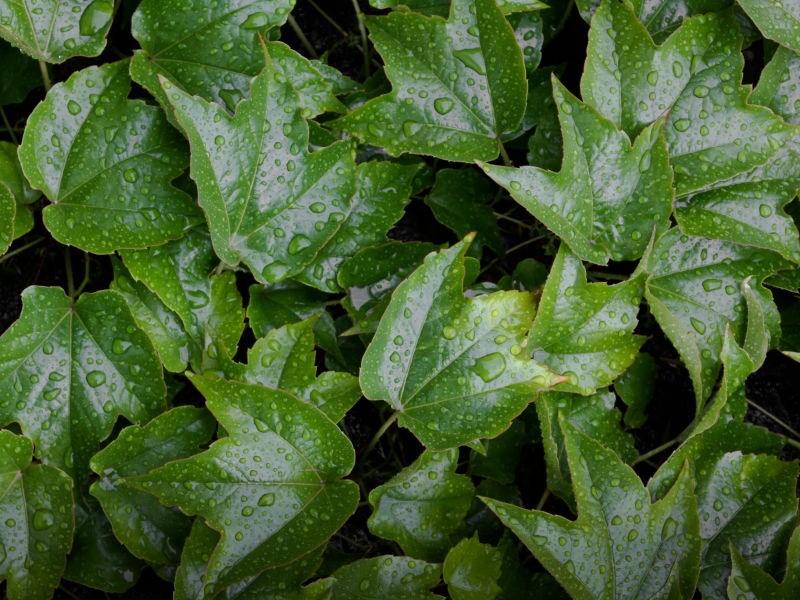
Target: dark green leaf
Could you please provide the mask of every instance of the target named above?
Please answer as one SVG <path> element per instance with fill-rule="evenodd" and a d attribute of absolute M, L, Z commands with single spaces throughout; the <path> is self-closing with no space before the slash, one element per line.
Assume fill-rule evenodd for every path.
<path fill-rule="evenodd" d="M 487 544 L 481 544 L 476 535 L 471 538 L 463 540 L 454 548 L 450 551 L 445 560 L 443 570 L 443 578 L 448 587 L 448 591 L 452 600 L 492 600 L 500 593 L 501 588 L 497 585 L 497 581 L 501 574 L 502 552 Z"/>
<path fill-rule="evenodd" d="M 476 488 L 472 503 L 465 517 L 463 530 L 466 537 L 476 533 L 483 542 L 496 544 L 507 530 L 503 524 L 479 497 L 487 497 L 502 502 L 519 506 L 519 490 L 516 486 L 501 484 L 491 479 L 484 479 Z M 451 538 L 455 537 L 455 533 Z"/>
<path fill-rule="evenodd" d="M 555 171 L 562 165 L 563 155 L 563 139 L 557 108 L 553 106 L 543 114 L 536 128 L 534 135 L 529 138 L 527 160 L 530 166 L 549 171 Z"/>
<path fill-rule="evenodd" d="M 761 599 L 780 600 L 792 600 L 800 596 L 800 528 L 796 528 L 789 542 L 786 560 L 785 575 L 780 585 L 771 577 L 755 564 L 748 562 L 740 553 L 733 541 L 730 542 L 730 551 L 733 562 L 732 574 L 728 581 L 727 591 L 730 600 L 757 600 Z"/>
<path fill-rule="evenodd" d="M 395 556 L 379 556 L 370 559 L 360 560 L 340 568 L 333 573 L 334 584 L 332 591 L 331 600 L 430 600 L 434 600 L 442 597 L 427 591 L 441 581 L 441 565 Z"/>
<path fill-rule="evenodd" d="M 501 566 L 501 575 L 497 582 L 502 589 L 497 600 L 567 600 L 570 596 L 548 572 L 540 572 L 533 574 L 525 568 L 521 562 L 516 547 L 516 537 L 506 530 L 506 534 L 497 549 L 504 553 Z"/>
<path fill-rule="evenodd" d="M 641 427 L 647 420 L 645 410 L 651 399 L 655 390 L 655 385 L 658 374 L 658 369 L 655 359 L 649 354 L 644 352 L 639 354 L 634 362 L 614 383 L 614 389 L 616 393 L 628 407 L 624 416 L 624 421 L 627 426 L 634 428 Z"/>
<path fill-rule="evenodd" d="M 41 195 L 40 191 L 32 188 L 23 173 L 18 156 L 18 147 L 14 144 L 7 142 L 0 142 L 0 182 L 6 185 L 12 196 L 10 204 L 9 197 L 5 190 L 0 191 L 3 196 L 4 210 L 4 215 L 0 222 L 3 226 L 7 226 L 13 219 L 13 240 L 20 237 L 31 230 L 34 224 L 33 217 L 30 209 L 25 206 L 37 200 Z M 9 211 L 14 211 L 12 219 L 8 217 Z M 6 231 L 6 236 L 11 235 Z"/>
<path fill-rule="evenodd" d="M 783 117 L 786 122 L 796 125 L 800 125 L 800 106 L 798 102 L 800 98 L 800 90 L 796 83 L 800 77 L 800 54 L 787 48 L 780 46 L 772 59 L 762 71 L 757 85 L 749 99 L 751 103 L 756 104 L 770 108 L 774 113 Z"/>
<path fill-rule="evenodd" d="M 24 101 L 29 92 L 42 84 L 42 75 L 37 61 L 30 58 L 3 40 L 0 43 L 0 61 L 4 69 L 4 75 L 0 83 L 0 105 L 16 104 Z"/>
<path fill-rule="evenodd" d="M 782 45 L 795 50 L 800 50 L 800 5 L 794 0 L 775 0 L 771 2 L 766 2 L 762 0 L 739 0 L 739 4 L 758 27 L 764 36 L 776 41 Z"/>
<path fill-rule="evenodd" d="M 233 585 L 228 589 L 226 600 L 327 600 L 330 596 L 330 590 L 334 583 L 334 579 L 326 579 L 318 580 L 304 588 L 301 584 L 314 575 L 321 563 L 323 551 L 327 548 L 324 545 L 286 565 L 267 570 L 258 576 Z"/>
<path fill-rule="evenodd" d="M 176 572 L 174 600 L 194 600 L 203 595 L 203 584 L 209 559 L 220 541 L 220 533 L 208 526 L 201 516 L 194 520 L 189 537 L 186 540 L 181 557 L 181 563 Z"/>
<path fill-rule="evenodd" d="M 519 420 L 512 423 L 510 428 L 499 436 L 490 440 L 481 440 L 487 454 L 483 455 L 478 453 L 472 457 L 472 475 L 492 479 L 505 484 L 511 484 L 515 479 L 516 470 L 520 457 L 520 452 L 524 443 L 526 427 L 524 421 Z"/>
<path fill-rule="evenodd" d="M 16 224 L 15 219 L 17 209 L 17 205 L 13 195 L 6 185 L 0 183 L 0 255 L 5 253 L 15 237 L 14 233 Z"/>

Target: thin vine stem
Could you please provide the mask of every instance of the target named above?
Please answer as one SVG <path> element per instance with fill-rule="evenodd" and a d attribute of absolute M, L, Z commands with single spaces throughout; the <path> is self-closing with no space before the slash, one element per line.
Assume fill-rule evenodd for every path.
<path fill-rule="evenodd" d="M 69 590 L 64 586 L 63 585 L 59 585 L 59 589 L 71 598 L 75 600 L 81 600 L 78 596 Z"/>
<path fill-rule="evenodd" d="M 788 431 L 793 435 L 800 441 L 800 434 L 777 417 L 770 412 L 765 409 L 747 398 L 745 398 L 747 403 L 751 406 L 760 411 L 768 417 Z"/>
<path fill-rule="evenodd" d="M 367 458 L 383 435 L 399 416 L 399 411 L 395 411 L 384 423 L 371 440 L 363 452 L 359 460 L 359 463 L 363 463 Z"/>
<path fill-rule="evenodd" d="M 543 494 L 540 500 L 535 509 L 535 510 L 540 511 L 541 511 L 545 504 L 551 493 L 551 492 L 548 486 Z"/>
<path fill-rule="evenodd" d="M 641 455 L 634 460 L 632 464 L 634 465 L 647 460 L 665 450 L 679 443 L 680 441 L 680 437 L 672 440 L 646 453 Z"/>
<path fill-rule="evenodd" d="M 530 229 L 532 226 L 522 221 L 515 219 L 504 214 L 495 212 L 494 214 L 497 218 L 506 220 L 514 223 L 522 227 Z"/>
<path fill-rule="evenodd" d="M 12 141 L 15 145 L 19 145 L 16 135 L 15 131 L 12 127 L 2 106 L 0 104 L 0 114 L 10 136 Z"/>
<path fill-rule="evenodd" d="M 290 14 L 287 20 L 290 25 L 306 49 L 310 56 L 314 59 L 318 59 L 319 55 L 313 47 L 293 17 Z"/>
<path fill-rule="evenodd" d="M 88 253 L 84 252 L 85 264 L 85 269 L 84 278 L 81 284 L 76 291 L 75 294 L 76 297 L 80 295 L 87 284 L 90 280 L 90 257 Z"/>
<path fill-rule="evenodd" d="M 308 0 L 309 4 L 318 11 L 318 13 L 330 23 L 333 27 L 339 31 L 341 35 L 346 36 L 348 35 L 346 31 L 340 26 L 324 11 L 318 6 L 314 0 Z"/>
<path fill-rule="evenodd" d="M 501 141 L 500 143 L 499 141 L 499 147 L 500 153 L 503 159 L 505 167 L 512 167 L 513 165 L 505 148 Z"/>
<path fill-rule="evenodd" d="M 39 64 L 42 77 L 43 84 L 45 88 L 46 93 L 50 91 L 51 87 L 51 82 L 49 73 L 47 63 L 43 61 L 39 61 Z"/>
<path fill-rule="evenodd" d="M 0 258 L 0 263 L 1 263 L 15 255 L 20 253 L 29 248 L 39 243 L 45 239 L 44 237 L 41 237 L 32 242 L 25 245 L 6 254 Z"/>
<path fill-rule="evenodd" d="M 356 15 L 360 32 L 363 49 L 364 59 L 364 63 L 363 67 L 364 73 L 364 82 L 368 79 L 370 74 L 369 63 L 370 62 L 367 35 L 363 17 L 363 15 L 358 4 L 358 0 L 352 0 L 352 2 Z"/>
<path fill-rule="evenodd" d="M 65 263 L 69 297 L 74 301 L 75 299 L 75 289 L 74 284 L 72 267 L 70 253 L 70 249 L 67 245 L 65 253 Z"/>

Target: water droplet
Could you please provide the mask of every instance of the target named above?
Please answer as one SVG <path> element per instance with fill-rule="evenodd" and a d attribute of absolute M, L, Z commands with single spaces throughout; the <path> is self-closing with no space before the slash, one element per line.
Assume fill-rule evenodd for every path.
<path fill-rule="evenodd" d="M 708 96 L 710 92 L 710 88 L 704 85 L 699 85 L 694 88 L 693 93 L 696 97 L 700 98 L 704 98 Z"/>
<path fill-rule="evenodd" d="M 288 247 L 288 253 L 291 255 L 295 255 L 302 251 L 302 250 L 311 246 L 311 241 L 305 235 L 299 234 L 293 238 Z"/>
<path fill-rule="evenodd" d="M 69 112 L 73 115 L 78 115 L 81 111 L 81 107 L 78 103 L 73 100 L 70 100 L 68 104 L 68 108 Z"/>
<path fill-rule="evenodd" d="M 721 288 L 722 284 L 722 281 L 718 279 L 710 279 L 703 281 L 702 285 L 706 292 L 710 292 Z"/>
<path fill-rule="evenodd" d="M 41 531 L 47 529 L 52 526 L 54 522 L 54 518 L 51 511 L 44 509 L 35 511 L 33 519 L 33 525 L 36 530 Z"/>
<path fill-rule="evenodd" d="M 262 275 L 268 282 L 273 283 L 282 280 L 290 271 L 290 267 L 279 261 L 276 261 L 263 268 Z"/>
<path fill-rule="evenodd" d="M 101 371 L 93 371 L 88 373 L 86 377 L 87 382 L 92 388 L 96 388 L 102 385 L 106 382 L 106 378 L 105 374 Z"/>
<path fill-rule="evenodd" d="M 43 351 L 46 355 L 50 355 L 53 353 L 54 349 L 53 344 L 49 342 L 47 342 L 43 347 Z"/>
<path fill-rule="evenodd" d="M 112 350 L 115 354 L 120 355 L 124 354 L 132 345 L 132 343 L 118 339 L 114 339 L 112 346 Z"/>
<path fill-rule="evenodd" d="M 266 507 L 274 505 L 275 500 L 275 495 L 272 493 L 269 493 L 262 495 L 258 501 L 258 505 L 262 507 Z"/>
<path fill-rule="evenodd" d="M 250 30 L 261 29 L 267 27 L 270 23 L 269 16 L 263 12 L 256 12 L 249 15 L 245 22 L 240 25 L 241 29 Z"/>
<path fill-rule="evenodd" d="M 370 585 L 369 579 L 365 579 L 361 581 L 360 586 L 360 590 L 363 592 L 367 591 Z"/>
<path fill-rule="evenodd" d="M 441 115 L 445 115 L 451 111 L 454 106 L 454 101 L 448 98 L 440 98 L 435 100 L 434 105 L 435 110 Z"/>
<path fill-rule="evenodd" d="M 692 123 L 690 119 L 680 119 L 674 123 L 674 128 L 680 132 L 684 132 L 689 129 Z"/>
<path fill-rule="evenodd" d="M 451 326 L 445 326 L 443 329 L 443 335 L 446 339 L 450 340 L 454 339 L 457 335 L 457 332 L 455 328 Z"/>
<path fill-rule="evenodd" d="M 476 364 L 469 369 L 476 373 L 486 384 L 498 378 L 505 371 L 506 363 L 503 354 L 499 353 L 493 353 L 476 360 Z"/>
<path fill-rule="evenodd" d="M 199 309 L 204 307 L 208 305 L 210 301 L 209 296 L 204 292 L 200 290 L 186 290 L 187 301 L 191 309 Z"/>
<path fill-rule="evenodd" d="M 130 169 L 124 172 L 123 176 L 126 181 L 130 183 L 135 183 L 138 179 L 138 172 L 134 169 Z"/>
<path fill-rule="evenodd" d="M 694 317 L 690 317 L 690 320 L 693 327 L 700 335 L 704 334 L 706 330 L 706 327 L 704 323 Z"/>
<path fill-rule="evenodd" d="M 462 62 L 465 66 L 482 75 L 486 75 L 484 60 L 481 48 L 474 48 L 472 49 L 459 50 L 453 52 L 453 56 Z"/>
<path fill-rule="evenodd" d="M 79 23 L 79 31 L 82 36 L 91 36 L 96 34 L 105 28 L 111 20 L 114 11 L 111 3 L 106 0 L 94 0 L 86 9 L 81 16 Z"/>
<path fill-rule="evenodd" d="M 253 507 L 249 506 L 245 506 L 242 510 L 241 514 L 244 516 L 250 516 L 252 515 L 254 511 Z"/>
<path fill-rule="evenodd" d="M 683 73 L 683 68 L 681 63 L 677 61 L 676 60 L 673 64 L 673 69 L 672 67 L 673 72 L 676 77 L 681 77 Z"/>
<path fill-rule="evenodd" d="M 651 152 L 652 151 L 648 150 L 644 152 L 639 164 L 639 169 L 640 173 L 644 173 L 650 168 L 651 162 Z"/>
<path fill-rule="evenodd" d="M 771 216 L 772 214 L 772 209 L 769 205 L 762 204 L 759 208 L 759 212 L 762 217 L 766 218 Z"/>
<path fill-rule="evenodd" d="M 652 71 L 647 75 L 647 80 L 649 84 L 654 86 L 658 83 L 659 75 L 657 71 Z"/>

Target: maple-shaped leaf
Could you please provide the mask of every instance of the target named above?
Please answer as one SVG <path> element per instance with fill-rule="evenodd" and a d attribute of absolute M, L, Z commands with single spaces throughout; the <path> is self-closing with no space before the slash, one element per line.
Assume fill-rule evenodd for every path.
<path fill-rule="evenodd" d="M 692 597 L 698 575 L 701 549 L 700 526 L 692 477 L 688 469 L 683 469 L 672 487 L 662 500 L 651 504 L 650 496 L 636 473 L 621 461 L 617 455 L 582 433 L 561 416 L 560 423 L 565 435 L 567 455 L 577 502 L 578 516 L 576 521 L 538 511 L 531 511 L 488 499 L 483 500 L 525 544 L 537 559 L 576 600 Z"/>
<path fill-rule="evenodd" d="M 60 63 L 73 56 L 98 56 L 106 46 L 105 37 L 111 25 L 114 12 L 114 3 L 110 0 L 71 0 L 65 4 L 57 2 L 38 2 L 34 0 L 0 0 L 0 36 L 36 60 L 51 63 Z"/>
<path fill-rule="evenodd" d="M 800 4 L 795 0 L 776 0 L 769 2 L 762 0 L 739 0 L 739 4 L 756 25 L 764 37 L 771 39 L 788 48 L 800 51 Z"/>
<path fill-rule="evenodd" d="M 190 379 L 206 398 L 206 404 L 229 435 L 211 445 L 208 451 L 186 459 L 171 462 L 145 476 L 128 479 L 129 485 L 156 495 L 163 504 L 178 507 L 188 515 L 202 515 L 211 527 L 222 533 L 221 541 L 209 558 L 203 586 L 197 598 L 213 598 L 219 591 L 245 578 L 296 559 L 321 545 L 346 521 L 356 508 L 359 492 L 356 483 L 341 480 L 353 467 L 354 451 L 349 441 L 333 422 L 315 407 L 284 392 L 260 386 L 190 375 Z"/>
<path fill-rule="evenodd" d="M 185 170 L 189 157 L 186 141 L 167 121 L 162 111 L 141 101 L 127 99 L 131 84 L 128 72 L 129 60 L 123 60 L 76 72 L 66 82 L 55 85 L 29 117 L 19 154 L 23 170 L 33 187 L 42 190 L 51 202 L 43 211 L 44 224 L 58 241 L 90 252 L 106 254 L 122 248 L 143 248 L 179 238 L 193 225 L 202 221 L 202 213 L 187 194 L 173 187 L 170 182 Z M 53 123 L 57 118 L 64 125 L 54 128 Z"/>
<path fill-rule="evenodd" d="M 207 212 L 215 253 L 228 264 L 234 266 L 243 260 L 261 283 L 278 281 L 300 272 L 335 234 L 348 213 L 355 190 L 355 165 L 351 142 L 339 142 L 312 153 L 308 152 L 308 127 L 301 113 L 300 96 L 268 60 L 265 70 L 251 81 L 251 96 L 238 104 L 235 116 L 231 117 L 221 106 L 188 94 L 163 77 L 162 82 L 180 124 L 187 131 L 191 148 L 191 175 L 198 185 L 199 203 Z"/>
<path fill-rule="evenodd" d="M 560 172 L 554 173 L 534 167 L 509 168 L 485 164 L 481 165 L 489 176 L 509 191 L 514 199 L 567 243 L 581 259 L 605 265 L 611 257 L 616 260 L 632 260 L 640 257 L 644 251 L 654 226 L 661 232 L 669 228 L 672 196 L 672 176 L 660 120 L 641 131 L 632 146 L 627 134 L 591 106 L 578 100 L 553 76 L 553 86 L 564 142 L 564 160 Z"/>
<path fill-rule="evenodd" d="M 333 583 L 331 600 L 435 600 L 443 597 L 428 591 L 441 582 L 442 565 L 428 563 L 416 559 L 387 555 L 356 561 L 341 567 L 332 574 Z"/>
<path fill-rule="evenodd" d="M 677 194 L 683 195 L 764 164 L 798 130 L 764 108 L 748 104 L 749 87 L 741 85 L 744 58 L 739 51 L 742 38 L 732 10 L 689 18 L 660 46 L 656 46 L 647 30 L 628 5 L 616 0 L 604 0 L 593 18 L 581 91 L 584 99 L 629 135 L 636 136 L 647 126 L 663 117 L 666 121 L 664 131 L 674 172 Z"/>
<path fill-rule="evenodd" d="M 733 540 L 730 541 L 730 552 L 732 560 L 732 573 L 728 580 L 727 591 L 729 600 L 792 600 L 800 596 L 800 526 L 793 533 L 788 545 L 783 578 L 780 584 L 772 577 L 766 573 L 756 564 L 751 563 L 743 557 Z"/>
<path fill-rule="evenodd" d="M 710 395 L 721 365 L 720 356 L 726 324 L 730 327 L 735 339 L 741 342 L 744 338 L 747 320 L 745 299 L 741 290 L 741 284 L 747 275 L 752 277 L 750 286 L 765 296 L 770 295 L 760 285 L 765 277 L 788 265 L 779 255 L 765 250 L 726 242 L 684 235 L 677 229 L 672 229 L 660 238 L 642 262 L 648 276 L 645 294 L 651 311 L 666 335 L 675 346 L 688 370 L 693 382 L 698 410 Z"/>
<path fill-rule="evenodd" d="M 315 257 L 295 279 L 324 291 L 331 292 L 344 291 L 336 280 L 340 265 L 363 248 L 384 244 L 390 241 L 386 234 L 403 215 L 403 209 L 410 199 L 412 181 L 418 170 L 417 166 L 404 166 L 385 161 L 371 161 L 358 166 L 355 193 L 344 219 L 335 233 L 319 251 Z"/>
<path fill-rule="evenodd" d="M 185 458 L 199 452 L 199 446 L 208 442 L 215 431 L 216 423 L 207 410 L 184 405 L 161 415 L 142 428 L 135 426 L 125 428 L 115 440 L 92 458 L 91 467 L 102 478 L 91 486 L 90 493 L 99 500 L 110 522 L 116 536 L 135 556 L 155 563 L 177 565 L 184 540 L 189 534 L 191 523 L 178 509 L 163 507 L 155 497 L 128 485 L 127 478 L 143 475 L 174 460 Z"/>
<path fill-rule="evenodd" d="M 525 292 L 500 292 L 468 299 L 464 297 L 463 284 L 465 276 L 464 257 L 472 239 L 471 235 L 451 248 L 428 256 L 423 264 L 395 290 L 375 335 L 363 358 L 360 383 L 366 397 L 373 400 L 386 400 L 399 412 L 399 425 L 409 428 L 430 450 L 441 451 L 480 438 L 498 436 L 539 392 L 564 380 L 541 365 L 520 356 L 525 350 L 525 334 L 535 313 L 533 295 Z"/>
<path fill-rule="evenodd" d="M 554 389 L 589 394 L 608 385 L 632 363 L 646 338 L 632 334 L 637 322 L 638 309 L 642 294 L 644 277 L 640 276 L 612 286 L 602 283 L 587 283 L 585 266 L 563 241 L 544 288 L 536 318 L 528 336 L 528 347 L 534 359 L 568 378 L 566 382 L 559 385 Z"/>
<path fill-rule="evenodd" d="M 622 429 L 621 424 L 622 415 L 615 407 L 615 395 L 607 390 L 601 390 L 591 396 L 583 397 L 572 393 L 551 391 L 543 394 L 534 406 L 539 417 L 547 471 L 547 486 L 551 492 L 564 500 L 573 512 L 577 513 L 576 504 L 567 456 L 565 436 L 559 423 L 562 418 L 569 421 L 575 428 L 617 454 L 625 463 L 630 464 L 637 456 L 633 436 Z"/>
<path fill-rule="evenodd" d="M 220 368 L 224 378 L 260 385 L 270 388 L 283 390 L 317 407 L 334 422 L 339 422 L 361 396 L 358 378 L 348 373 L 327 371 L 318 376 L 315 360 L 313 328 L 320 316 L 315 315 L 303 321 L 271 330 L 265 337 L 258 340 L 248 352 L 248 364 L 237 363 L 229 358 L 226 351 L 219 353 Z"/>
<path fill-rule="evenodd" d="M 443 578 L 448 587 L 448 591 L 452 600 L 479 600 L 484 599 L 491 600 L 499 595 L 501 588 L 496 584 L 500 576 L 503 552 L 487 544 L 480 544 L 477 534 L 471 538 L 465 539 L 460 542 L 448 553 L 443 566 Z"/>
<path fill-rule="evenodd" d="M 452 545 L 448 537 L 457 528 L 469 509 L 474 495 L 474 486 L 469 478 L 455 473 L 458 462 L 458 449 L 444 452 L 432 452 L 427 450 L 411 465 L 405 468 L 385 484 L 372 490 L 368 497 L 375 510 L 368 522 L 370 532 L 382 538 L 397 541 L 407 555 L 430 562 L 442 562 Z"/>
<path fill-rule="evenodd" d="M 18 436 L 7 430 L 0 430 L 0 513 L 3 517 L 3 525 L 0 529 L 3 561 L 0 565 L 0 581 L 7 580 L 6 594 L 9 600 L 48 600 L 52 597 L 66 563 L 66 555 L 71 546 L 74 523 L 72 508 L 72 480 L 61 470 L 42 464 L 30 465 L 34 446 L 28 438 Z"/>
<path fill-rule="evenodd" d="M 285 22 L 294 3 L 290 0 L 230 0 L 213 4 L 203 0 L 144 0 L 137 8 L 131 20 L 131 32 L 143 49 L 135 51 L 131 64 L 131 76 L 157 99 L 173 124 L 177 124 L 168 95 L 159 83 L 159 76 L 167 77 L 180 89 L 226 108 L 232 114 L 238 102 L 249 95 L 249 81 L 261 72 L 265 64 L 264 53 L 257 35 Z M 168 20 L 164 15 L 173 15 Z"/>
<path fill-rule="evenodd" d="M 0 371 L 0 423 L 19 422 L 23 432 L 36 443 L 36 456 L 45 463 L 61 468 L 80 483 L 90 474 L 89 461 L 98 450 L 98 444 L 110 434 L 119 414 L 135 423 L 148 421 L 164 411 L 166 390 L 159 359 L 148 337 L 137 325 L 122 295 L 109 290 L 83 295 L 74 304 L 60 288 L 31 287 L 22 292 L 23 310 L 19 319 L 0 337 L 0 353 L 4 358 Z"/>
<path fill-rule="evenodd" d="M 795 84 L 800 76 L 800 53 L 780 45 L 776 51 L 773 57 L 760 74 L 758 82 L 749 99 L 751 103 L 756 104 L 770 108 L 774 113 L 783 117 L 786 122 L 796 125 L 800 125 L 800 107 L 797 103 L 800 98 L 800 88 Z"/>
<path fill-rule="evenodd" d="M 498 157 L 501 133 L 515 131 L 525 111 L 527 85 L 522 51 L 516 41 L 514 32 L 494 0 L 465 0 L 452 4 L 448 21 L 438 17 L 429 18 L 413 12 L 392 12 L 386 17 L 366 17 L 371 38 L 386 64 L 386 73 L 392 84 L 392 92 L 371 100 L 345 117 L 333 122 L 332 126 L 352 134 L 370 145 L 383 147 L 392 157 L 407 152 L 430 155 L 452 161 L 493 160 Z"/>

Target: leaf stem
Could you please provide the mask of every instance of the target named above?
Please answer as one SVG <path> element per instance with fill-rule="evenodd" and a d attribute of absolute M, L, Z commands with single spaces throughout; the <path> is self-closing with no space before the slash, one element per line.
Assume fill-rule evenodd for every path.
<path fill-rule="evenodd" d="M 340 26 L 325 12 L 318 6 L 314 0 L 308 0 L 308 3 L 319 12 L 320 15 L 324 18 L 342 35 L 346 37 L 348 35 L 346 31 Z"/>
<path fill-rule="evenodd" d="M 335 535 L 341 538 L 353 546 L 357 548 L 360 548 L 365 549 L 369 547 L 368 545 L 364 545 L 356 542 L 350 538 L 338 532 L 337 531 Z"/>
<path fill-rule="evenodd" d="M 371 440 L 361 455 L 359 462 L 363 463 L 367 458 L 383 435 L 399 416 L 399 411 L 395 411 L 384 423 Z"/>
<path fill-rule="evenodd" d="M 540 500 L 535 509 L 535 510 L 540 511 L 541 511 L 544 505 L 549 497 L 551 493 L 549 487 L 547 487 Z"/>
<path fill-rule="evenodd" d="M 224 272 L 226 264 L 225 262 L 221 260 L 214 272 L 214 276 L 219 276 Z"/>
<path fill-rule="evenodd" d="M 340 305 L 342 302 L 342 298 L 339 299 L 327 301 L 322 303 L 324 307 L 325 306 L 329 306 Z"/>
<path fill-rule="evenodd" d="M 506 167 L 512 167 L 513 165 L 504 146 L 501 141 L 498 140 L 500 153 L 503 159 L 504 163 Z"/>
<path fill-rule="evenodd" d="M 641 455 L 634 460 L 632 464 L 636 464 L 645 461 L 680 442 L 680 437 L 672 440 L 646 453 Z"/>
<path fill-rule="evenodd" d="M 522 221 L 509 217 L 507 215 L 495 212 L 494 215 L 498 218 L 504 219 L 519 225 L 519 226 L 527 228 L 531 228 L 531 225 L 527 224 Z"/>
<path fill-rule="evenodd" d="M 563 28 L 571 13 L 574 6 L 575 0 L 570 0 L 569 4 L 566 10 L 551 39 L 552 40 Z"/>
<path fill-rule="evenodd" d="M 745 397 L 747 403 L 763 413 L 792 434 L 800 441 L 800 434 L 774 415 L 762 407 Z"/>
<path fill-rule="evenodd" d="M 1 257 L 0 258 L 0 263 L 17 254 L 39 243 L 45 239 L 44 237 L 41 237 L 32 242 L 27 244 L 8 253 Z"/>
<path fill-rule="evenodd" d="M 0 106 L 0 114 L 10 136 L 12 141 L 15 145 L 19 145 L 15 132 L 15 131 L 11 126 L 6 114 L 1 105 Z"/>
<path fill-rule="evenodd" d="M 50 91 L 51 87 L 51 82 L 48 69 L 47 63 L 43 61 L 39 61 L 39 64 L 41 72 L 43 83 L 46 93 Z"/>
<path fill-rule="evenodd" d="M 319 56 L 301 29 L 295 20 L 292 15 L 289 15 L 287 20 L 289 24 L 292 28 L 306 49 L 310 56 L 314 59 L 318 59 Z"/>
<path fill-rule="evenodd" d="M 364 71 L 364 82 L 370 77 L 369 61 L 369 53 L 366 29 L 364 24 L 363 15 L 358 4 L 358 0 L 352 0 L 352 3 L 355 10 L 361 37 L 364 57 L 364 63 L 363 67 Z"/>
<path fill-rule="evenodd" d="M 65 253 L 65 262 L 69 297 L 74 301 L 75 299 L 75 291 L 71 261 L 70 252 L 70 247 L 67 245 Z"/>
<path fill-rule="evenodd" d="M 542 239 L 546 236 L 543 235 L 542 236 L 538 236 L 525 241 L 513 247 L 506 252 L 507 255 L 529 244 Z"/>
<path fill-rule="evenodd" d="M 75 293 L 76 296 L 80 295 L 84 288 L 88 283 L 90 279 L 90 257 L 88 253 L 84 252 L 85 264 L 85 273 L 84 278 L 81 284 Z"/>
<path fill-rule="evenodd" d="M 67 595 L 75 600 L 81 600 L 78 596 L 69 590 L 63 585 L 59 584 L 59 589 Z"/>

